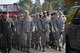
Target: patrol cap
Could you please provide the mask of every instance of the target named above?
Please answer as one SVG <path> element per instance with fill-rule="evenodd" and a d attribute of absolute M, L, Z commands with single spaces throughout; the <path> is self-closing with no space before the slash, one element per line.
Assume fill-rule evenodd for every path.
<path fill-rule="evenodd" d="M 39 15 L 43 15 L 42 11 L 41 13 L 40 11 Z"/>
<path fill-rule="evenodd" d="M 33 16 L 33 14 L 30 15 Z"/>
<path fill-rule="evenodd" d="M 34 14 L 37 16 L 39 16 L 39 13 Z"/>
<path fill-rule="evenodd" d="M 48 11 L 44 11 L 43 14 L 46 14 L 47 12 Z"/>
<path fill-rule="evenodd" d="M 37 16 L 34 14 L 30 15 L 33 16 Z"/>
<path fill-rule="evenodd" d="M 53 13 L 50 14 L 52 15 L 57 15 L 57 12 L 53 12 Z"/>
<path fill-rule="evenodd" d="M 36 16 L 36 14 L 33 14 L 33 16 Z"/>
<path fill-rule="evenodd" d="M 29 14 L 29 11 L 27 10 L 25 10 L 25 13 Z"/>
<path fill-rule="evenodd" d="M 64 15 L 62 11 L 57 12 L 60 14 L 58 15 Z"/>

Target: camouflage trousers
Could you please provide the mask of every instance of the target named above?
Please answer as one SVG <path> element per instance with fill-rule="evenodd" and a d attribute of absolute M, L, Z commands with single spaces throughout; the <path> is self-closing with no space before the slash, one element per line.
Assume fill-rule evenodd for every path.
<path fill-rule="evenodd" d="M 53 32 L 54 41 L 54 45 L 57 47 L 61 47 L 62 45 L 62 40 L 60 32 Z"/>
<path fill-rule="evenodd" d="M 49 42 L 49 32 L 43 32 L 39 33 L 41 34 L 41 45 L 44 46 L 46 45 L 46 42 Z"/>
<path fill-rule="evenodd" d="M 39 45 L 40 41 L 40 32 L 39 31 L 37 32 L 33 32 L 32 39 L 32 44 L 37 45 Z"/>
<path fill-rule="evenodd" d="M 20 43 L 22 46 L 23 47 L 30 48 L 31 46 L 32 36 L 32 32 L 23 33 L 25 32 L 23 32 L 20 36 Z"/>
<path fill-rule="evenodd" d="M 62 39 L 62 46 L 64 46 L 65 42 L 66 42 L 65 31 L 63 31 L 62 33 L 61 31 Z"/>

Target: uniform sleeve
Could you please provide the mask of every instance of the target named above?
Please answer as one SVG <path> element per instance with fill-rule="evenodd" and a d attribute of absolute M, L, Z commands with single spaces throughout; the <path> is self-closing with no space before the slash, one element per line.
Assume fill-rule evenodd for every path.
<path fill-rule="evenodd" d="M 0 20 L 0 34 L 4 33 L 3 32 L 3 22 L 4 21 Z"/>
<path fill-rule="evenodd" d="M 15 28 L 13 20 L 11 23 L 12 33 L 15 31 L 14 26 Z"/>
<path fill-rule="evenodd" d="M 50 20 L 48 20 L 48 31 L 50 31 L 50 25 L 49 27 Z"/>
<path fill-rule="evenodd" d="M 22 33 L 23 25 L 23 20 L 20 20 L 19 23 L 19 34 Z"/>
<path fill-rule="evenodd" d="M 32 18 L 31 23 L 31 31 L 33 31 L 35 27 L 33 20 Z"/>
<path fill-rule="evenodd" d="M 40 20 L 39 20 L 38 24 L 39 26 L 39 30 L 42 30 L 42 28 Z"/>
<path fill-rule="evenodd" d="M 51 31 L 55 30 L 53 24 L 53 22 L 51 20 L 49 27 L 50 25 L 50 31 Z"/>
<path fill-rule="evenodd" d="M 47 19 L 46 21 L 44 30 L 49 32 L 50 30 L 49 21 Z"/>
<path fill-rule="evenodd" d="M 56 30 L 58 30 L 57 26 L 57 22 L 58 21 L 54 20 L 53 25 L 54 30 L 58 31 Z"/>
<path fill-rule="evenodd" d="M 0 19 L 0 35 L 2 31 L 2 26 L 1 21 Z"/>

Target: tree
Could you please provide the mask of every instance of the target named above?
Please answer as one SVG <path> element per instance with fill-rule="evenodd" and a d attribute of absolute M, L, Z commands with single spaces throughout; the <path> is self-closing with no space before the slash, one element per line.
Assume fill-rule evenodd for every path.
<path fill-rule="evenodd" d="M 65 3 L 65 7 L 69 9 L 71 7 L 75 5 L 76 5 L 77 0 L 65 0 L 64 3 Z"/>
<path fill-rule="evenodd" d="M 22 0 L 24 1 L 20 1 L 19 6 L 25 10 L 27 9 L 31 11 L 30 8 L 32 4 L 32 1 L 30 0 Z"/>
<path fill-rule="evenodd" d="M 48 0 L 44 0 L 44 2 L 42 6 L 42 11 L 46 11 L 44 10 L 49 11 L 49 1 Z"/>
<path fill-rule="evenodd" d="M 51 11 L 55 10 L 59 10 L 60 7 L 63 7 L 63 0 L 44 0 L 43 8 L 43 12 L 45 10 L 52 12 Z"/>

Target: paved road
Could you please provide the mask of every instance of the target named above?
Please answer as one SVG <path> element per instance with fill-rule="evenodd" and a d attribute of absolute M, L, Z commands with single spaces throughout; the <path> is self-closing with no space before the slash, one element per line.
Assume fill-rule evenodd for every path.
<path fill-rule="evenodd" d="M 57 51 L 53 49 L 46 49 L 46 52 L 42 52 L 37 50 L 31 49 L 30 48 L 31 53 L 61 53 L 65 53 L 65 49 L 61 49 L 63 50 L 60 52 L 61 51 Z M 12 49 L 11 53 L 26 53 L 28 52 L 24 52 L 14 49 Z M 1 52 L 0 51 L 0 53 L 1 53 Z"/>

